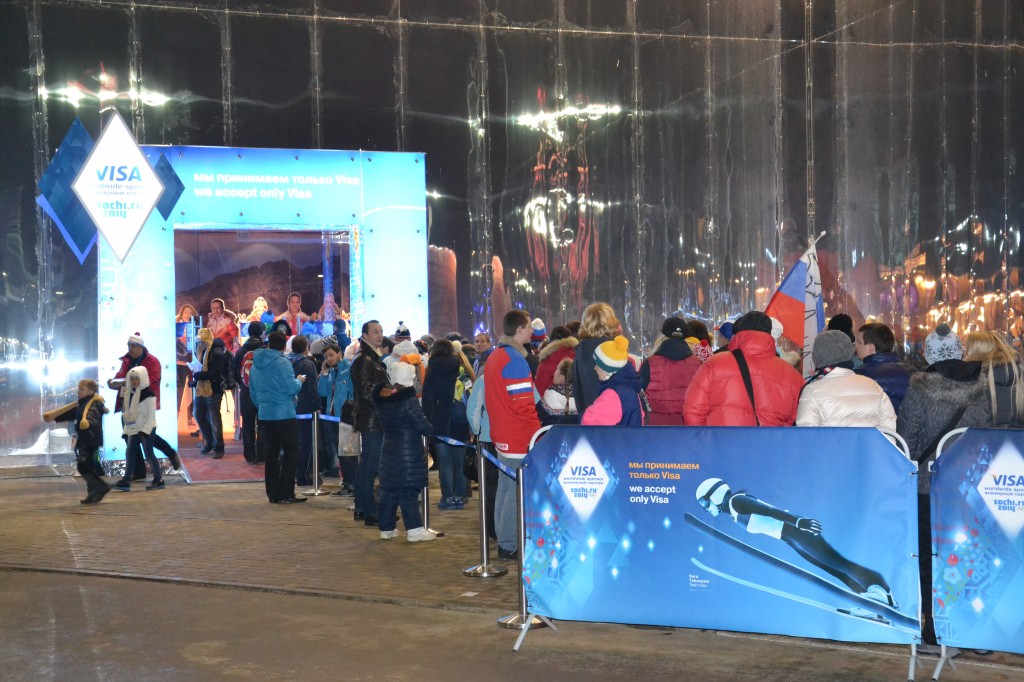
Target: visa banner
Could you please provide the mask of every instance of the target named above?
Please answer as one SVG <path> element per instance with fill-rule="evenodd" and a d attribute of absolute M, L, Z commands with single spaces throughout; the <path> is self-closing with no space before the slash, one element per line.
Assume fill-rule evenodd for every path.
<path fill-rule="evenodd" d="M 916 467 L 876 429 L 831 428 L 557 427 L 543 436 L 527 457 L 524 468 L 526 536 L 523 574 L 529 611 L 557 619 L 642 624 L 769 633 L 864 642 L 909 643 L 919 640 L 920 585 L 917 561 Z"/>
<path fill-rule="evenodd" d="M 1024 533 L 1024 431 L 1005 429 L 969 429 L 934 461 L 931 483 L 933 609 L 937 639 L 942 643 L 956 647 L 1024 653 Z"/>

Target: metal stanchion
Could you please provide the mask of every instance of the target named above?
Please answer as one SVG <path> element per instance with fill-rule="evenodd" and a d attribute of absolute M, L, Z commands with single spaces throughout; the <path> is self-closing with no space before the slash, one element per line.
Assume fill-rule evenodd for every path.
<path fill-rule="evenodd" d="M 498 619 L 498 625 L 503 628 L 510 629 L 528 630 L 552 625 L 546 617 L 528 614 L 525 592 L 525 585 L 522 579 L 523 569 L 523 557 L 526 543 L 524 508 L 525 497 L 523 479 L 523 469 L 518 469 L 516 477 L 517 499 L 518 541 L 517 562 L 518 594 L 518 612 Z M 517 650 L 522 641 L 522 634 L 513 649 Z"/>
<path fill-rule="evenodd" d="M 318 446 L 319 412 L 315 410 L 312 414 L 311 425 L 312 435 L 312 454 L 311 463 L 313 482 L 313 489 L 303 492 L 304 496 L 311 497 L 329 495 L 330 493 L 320 487 L 320 478 L 318 468 Z"/>
<path fill-rule="evenodd" d="M 422 491 L 422 514 L 423 528 L 435 534 L 436 537 L 444 537 L 444 532 L 431 528 L 430 523 L 429 478 L 429 470 L 428 473 L 428 480 Z M 425 437 L 423 439 L 424 454 L 427 455 L 427 441 Z"/>
<path fill-rule="evenodd" d="M 489 565 L 489 537 L 487 531 L 487 497 L 485 477 L 485 465 L 482 444 L 477 444 L 477 467 L 480 497 L 481 560 L 480 564 L 463 570 L 464 575 L 471 577 L 498 577 L 506 575 L 508 571 L 505 566 Z"/>

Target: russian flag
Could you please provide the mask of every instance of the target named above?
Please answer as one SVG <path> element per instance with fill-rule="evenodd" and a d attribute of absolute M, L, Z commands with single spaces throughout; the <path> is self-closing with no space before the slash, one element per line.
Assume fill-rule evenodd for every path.
<path fill-rule="evenodd" d="M 811 365 L 811 351 L 815 337 L 824 329 L 825 319 L 824 314 L 820 273 L 814 244 L 812 244 L 786 275 L 765 310 L 766 314 L 779 320 L 783 325 L 783 335 L 802 350 L 805 377 L 814 371 Z"/>

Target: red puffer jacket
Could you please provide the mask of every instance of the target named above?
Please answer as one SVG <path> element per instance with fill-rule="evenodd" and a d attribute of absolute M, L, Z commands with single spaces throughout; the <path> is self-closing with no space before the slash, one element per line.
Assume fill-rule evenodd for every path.
<path fill-rule="evenodd" d="M 730 340 L 729 350 L 742 350 L 750 371 L 758 417 L 761 426 L 788 426 L 794 423 L 803 380 L 799 372 L 786 362 L 776 356 L 775 343 L 770 334 L 757 331 L 741 331 Z M 728 426 L 755 426 L 754 415 L 747 392 L 734 355 L 728 352 L 716 354 L 700 368 L 687 390 L 684 407 L 684 420 L 686 425 Z"/>

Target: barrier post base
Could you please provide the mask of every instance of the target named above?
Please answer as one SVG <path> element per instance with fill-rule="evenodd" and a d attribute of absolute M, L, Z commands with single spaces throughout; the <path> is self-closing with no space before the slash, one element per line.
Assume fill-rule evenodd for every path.
<path fill-rule="evenodd" d="M 302 493 L 304 496 L 311 497 L 315 497 L 328 495 L 331 493 L 327 490 L 320 488 L 318 484 L 317 486 L 309 490 Z"/>
<path fill-rule="evenodd" d="M 463 570 L 463 574 L 468 577 L 476 577 L 483 578 L 504 576 L 508 573 L 508 569 L 503 566 L 496 566 L 485 563 L 479 565 L 467 568 Z"/>
<path fill-rule="evenodd" d="M 521 613 L 516 613 L 498 619 L 497 623 L 499 627 L 507 629 L 516 629 L 520 630 L 529 629 L 534 629 L 548 626 L 551 623 L 544 617 L 531 614 L 526 614 L 525 618 Z"/>

